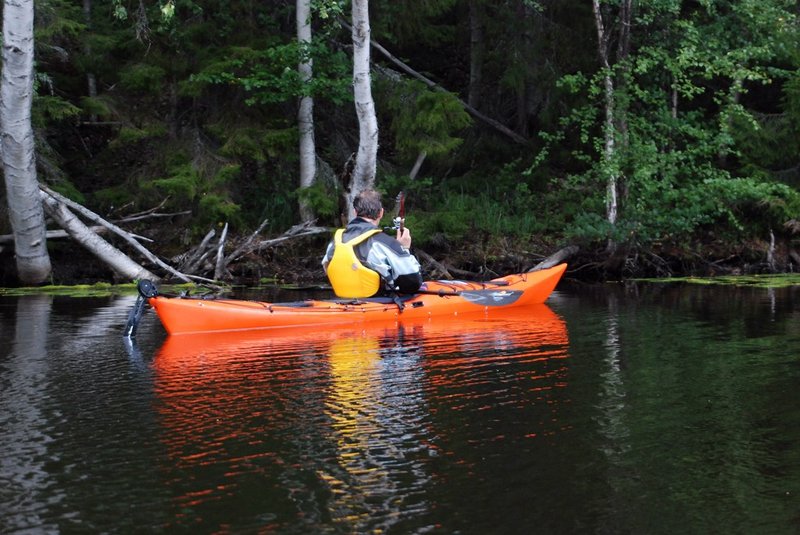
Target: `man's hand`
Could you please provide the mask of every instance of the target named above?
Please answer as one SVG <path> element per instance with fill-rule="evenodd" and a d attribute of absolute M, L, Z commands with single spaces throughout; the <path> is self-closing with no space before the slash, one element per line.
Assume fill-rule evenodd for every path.
<path fill-rule="evenodd" d="M 408 228 L 404 227 L 402 230 L 398 229 L 396 234 L 396 238 L 403 248 L 407 249 L 411 249 L 411 236 L 410 232 Z"/>

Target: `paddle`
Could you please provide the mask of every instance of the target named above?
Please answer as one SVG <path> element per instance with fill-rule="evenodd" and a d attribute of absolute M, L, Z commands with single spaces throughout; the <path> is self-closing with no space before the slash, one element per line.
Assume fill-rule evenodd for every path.
<path fill-rule="evenodd" d="M 459 296 L 472 303 L 481 304 L 488 306 L 502 306 L 510 304 L 516 301 L 524 292 L 517 290 L 505 290 L 494 288 L 496 289 L 464 290 L 430 290 L 420 289 L 413 293 L 417 294 L 436 295 L 441 297 L 454 296 Z"/>

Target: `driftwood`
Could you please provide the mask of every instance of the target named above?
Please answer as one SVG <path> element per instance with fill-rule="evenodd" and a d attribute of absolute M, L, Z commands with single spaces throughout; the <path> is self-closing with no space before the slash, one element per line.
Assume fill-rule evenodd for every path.
<path fill-rule="evenodd" d="M 185 273 L 192 274 L 196 272 L 202 263 L 210 253 L 212 249 L 207 246 L 216 234 L 215 229 L 211 229 L 203 239 L 198 247 L 188 253 L 185 254 L 183 259 L 179 265 L 180 270 Z"/>
<path fill-rule="evenodd" d="M 226 266 L 224 254 L 224 246 L 228 231 L 228 223 L 226 222 L 223 229 L 218 243 L 216 260 L 214 274 L 214 279 L 217 280 L 221 279 Z"/>
<path fill-rule="evenodd" d="M 572 245 L 563 248 L 552 255 L 549 256 L 531 268 L 526 271 L 532 272 L 553 267 L 565 261 L 570 257 L 576 254 L 579 250 L 579 246 Z"/>
<path fill-rule="evenodd" d="M 415 249 L 413 253 L 423 261 L 426 266 L 432 266 L 434 270 L 426 270 L 430 272 L 430 277 L 437 279 L 442 279 L 453 280 L 454 278 L 446 266 L 437 261 L 429 254 L 419 249 Z"/>
<path fill-rule="evenodd" d="M 314 226 L 317 221 L 306 221 L 306 222 L 296 225 L 287 230 L 284 234 L 277 238 L 260 241 L 255 248 L 260 251 L 280 244 L 288 240 L 300 237 L 324 233 L 330 233 L 330 229 L 325 227 L 320 227 Z"/>
<path fill-rule="evenodd" d="M 226 223 L 218 240 L 212 244 L 212 239 L 216 236 L 216 232 L 213 228 L 206 235 L 199 246 L 184 254 L 179 264 L 181 271 L 189 277 L 200 278 L 199 274 L 213 271 L 214 280 L 219 280 L 229 276 L 227 269 L 231 263 L 247 254 L 279 245 L 293 239 L 325 232 L 330 232 L 328 228 L 314 226 L 316 222 L 310 221 L 293 226 L 277 238 L 259 241 L 258 236 L 267 224 L 269 220 L 264 220 L 260 226 L 241 243 L 234 251 L 227 255 L 223 254 L 227 239 L 228 224 Z"/>
<path fill-rule="evenodd" d="M 128 243 L 132 247 L 148 260 L 174 276 L 185 282 L 191 282 L 191 279 L 171 266 L 163 262 L 159 258 L 144 247 L 127 232 L 123 230 L 116 225 L 107 221 L 84 206 L 68 199 L 59 193 L 52 190 L 46 186 L 40 185 L 39 188 L 42 194 L 42 200 L 46 201 L 48 197 L 70 208 L 90 220 L 105 227 Z M 100 251 L 89 249 L 100 258 L 104 259 Z M 88 248 L 90 242 L 80 242 Z"/>
<path fill-rule="evenodd" d="M 46 233 L 46 240 L 50 240 L 68 238 L 69 234 L 64 230 L 48 230 Z M 14 236 L 10 234 L 5 235 L 0 235 L 0 244 L 7 245 L 14 245 Z M 99 234 L 107 231 L 106 227 L 96 226 L 88 227 L 90 231 Z"/>
<path fill-rule="evenodd" d="M 71 236 L 64 230 L 60 228 L 56 230 L 50 230 L 46 231 L 46 240 L 54 240 L 68 238 Z M 10 234 L 5 235 L 0 235 L 0 245 L 14 245 L 14 236 Z M 107 228 L 102 226 L 97 225 L 95 226 L 87 227 L 90 231 L 99 234 L 103 234 L 109 231 Z M 149 238 L 131 233 L 131 236 L 140 241 L 152 242 L 153 240 Z"/>
<path fill-rule="evenodd" d="M 257 237 L 268 223 L 268 219 L 265 219 L 257 229 L 226 258 L 226 267 L 231 262 L 237 259 L 248 252 L 252 250 L 254 246 L 252 245 Z"/>
<path fill-rule="evenodd" d="M 132 260 L 127 256 L 90 229 L 73 214 L 65 205 L 46 193 L 42 192 L 42 200 L 45 211 L 74 239 L 101 259 L 121 276 L 132 280 L 145 278 L 159 280 L 156 276 Z"/>

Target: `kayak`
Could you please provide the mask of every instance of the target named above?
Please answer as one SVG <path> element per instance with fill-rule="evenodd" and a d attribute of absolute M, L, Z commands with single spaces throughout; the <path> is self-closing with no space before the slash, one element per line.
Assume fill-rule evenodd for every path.
<path fill-rule="evenodd" d="M 556 287 L 566 269 L 566 263 L 538 271 L 510 275 L 484 282 L 452 281 L 426 281 L 418 293 L 408 296 L 352 299 L 309 300 L 279 303 L 235 299 L 160 295 L 150 281 L 141 281 L 138 288 L 142 298 L 153 308 L 166 331 L 171 335 L 287 328 L 305 328 L 385 322 L 401 323 L 423 319 L 456 317 L 462 314 L 481 313 L 487 314 L 506 309 L 544 303 Z"/>
<path fill-rule="evenodd" d="M 515 357 L 555 357 L 563 354 L 563 350 L 569 343 L 566 324 L 546 303 L 495 310 L 491 315 L 475 314 L 464 314 L 441 321 L 430 319 L 407 320 L 401 324 L 376 322 L 348 327 L 324 329 L 292 328 L 281 329 L 196 333 L 166 337 L 153 361 L 155 372 L 165 380 L 171 377 L 181 377 L 181 382 L 196 378 L 199 385 L 207 385 L 212 363 L 225 375 L 252 358 L 268 355 L 284 357 L 299 353 L 325 355 L 333 362 L 360 358 L 365 351 L 373 357 L 402 339 L 412 351 L 432 357 L 426 365 L 433 368 L 446 363 L 434 361 L 440 355 L 472 355 L 501 349 L 507 353 L 513 348 L 536 348 L 532 354 L 515 353 Z M 448 366 L 460 362 L 456 357 L 446 359 Z M 204 368 L 204 373 L 193 373 L 192 368 Z M 285 371 L 284 367 L 277 367 L 275 371 Z"/>

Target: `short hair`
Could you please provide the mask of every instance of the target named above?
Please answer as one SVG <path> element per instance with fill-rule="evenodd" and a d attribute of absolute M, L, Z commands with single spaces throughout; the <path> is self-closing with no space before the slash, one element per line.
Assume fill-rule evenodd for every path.
<path fill-rule="evenodd" d="M 377 219 L 380 215 L 381 211 L 383 208 L 381 201 L 381 194 L 374 190 L 365 190 L 358 193 L 353 200 L 353 207 L 357 216 L 362 216 L 371 219 Z"/>

